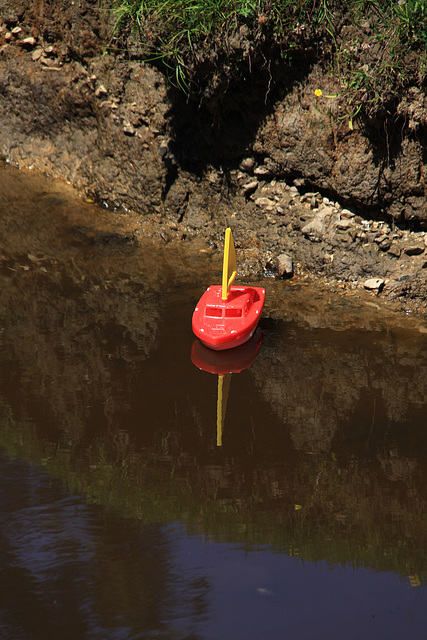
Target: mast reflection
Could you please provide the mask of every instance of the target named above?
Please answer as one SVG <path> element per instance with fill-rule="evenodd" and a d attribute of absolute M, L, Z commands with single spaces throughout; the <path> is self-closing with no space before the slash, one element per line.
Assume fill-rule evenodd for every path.
<path fill-rule="evenodd" d="M 192 346 L 191 353 L 191 359 L 194 365 L 201 370 L 218 375 L 217 410 L 217 447 L 222 446 L 222 436 L 225 419 L 227 403 L 232 373 L 239 373 L 248 368 L 254 363 L 259 354 L 263 339 L 263 334 L 260 328 L 257 329 L 253 336 L 248 342 L 238 347 L 232 349 L 221 351 L 216 351 L 205 346 L 199 340 L 195 340 Z"/>

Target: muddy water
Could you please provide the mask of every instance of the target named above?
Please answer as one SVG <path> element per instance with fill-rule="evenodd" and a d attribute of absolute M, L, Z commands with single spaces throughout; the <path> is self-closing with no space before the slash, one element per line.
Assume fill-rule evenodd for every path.
<path fill-rule="evenodd" d="M 131 216 L 101 210 L 75 197 L 66 187 L 0 167 L 0 636 L 7 640 L 185 638 L 220 640 L 292 638 L 307 639 L 424 639 L 427 620 L 427 424 L 427 336 L 423 319 L 404 318 L 378 306 L 375 298 L 354 292 L 341 295 L 302 279 L 289 282 L 264 281 L 268 302 L 255 339 L 244 349 L 218 360 L 193 339 L 190 318 L 195 303 L 207 284 L 218 279 L 220 252 L 190 239 L 178 247 L 144 238 L 144 228 Z"/>

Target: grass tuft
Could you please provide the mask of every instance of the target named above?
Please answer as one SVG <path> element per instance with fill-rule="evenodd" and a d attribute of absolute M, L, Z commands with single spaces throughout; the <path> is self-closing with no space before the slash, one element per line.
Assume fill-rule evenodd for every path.
<path fill-rule="evenodd" d="M 147 60 L 162 63 L 172 81 L 187 92 L 199 92 L 198 74 L 209 59 L 210 74 L 226 69 L 229 75 L 252 71 L 258 58 L 268 69 L 274 57 L 292 68 L 304 54 L 315 52 L 317 59 L 328 60 L 350 122 L 360 113 L 370 116 L 381 111 L 386 112 L 406 87 L 423 84 L 427 65 L 427 0 L 304 0 L 110 0 L 115 22 L 115 43 L 119 43 L 125 33 L 132 34 L 133 43 L 137 42 L 142 56 Z"/>

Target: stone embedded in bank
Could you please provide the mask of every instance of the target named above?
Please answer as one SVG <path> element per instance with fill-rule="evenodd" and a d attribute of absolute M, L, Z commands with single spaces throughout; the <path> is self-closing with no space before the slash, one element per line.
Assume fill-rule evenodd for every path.
<path fill-rule="evenodd" d="M 256 165 L 256 162 L 254 158 L 250 157 L 245 157 L 241 162 L 239 166 L 240 170 L 248 174 L 252 174 Z"/>
<path fill-rule="evenodd" d="M 327 214 L 325 209 L 317 213 L 315 217 L 309 222 L 303 226 L 301 230 L 304 236 L 313 241 L 320 241 L 325 233 L 326 228 L 326 224 L 325 219 Z"/>
<path fill-rule="evenodd" d="M 298 188 L 295 186 L 291 186 L 289 189 L 289 193 L 292 198 L 295 198 L 299 196 L 300 195 L 299 192 Z"/>
<path fill-rule="evenodd" d="M 375 237 L 374 242 L 378 245 L 381 250 L 385 252 L 390 250 L 392 243 L 392 241 L 389 235 L 385 234 L 382 234 Z"/>
<path fill-rule="evenodd" d="M 99 98 L 100 97 L 104 97 L 108 95 L 108 92 L 106 88 L 103 84 L 101 84 L 96 88 L 95 92 L 95 96 Z"/>
<path fill-rule="evenodd" d="M 352 219 L 356 217 L 354 213 L 351 211 L 347 209 L 342 209 L 341 212 L 341 218 L 345 218 Z"/>
<path fill-rule="evenodd" d="M 36 38 L 32 36 L 29 36 L 19 41 L 18 44 L 19 44 L 25 48 L 31 48 L 35 46 L 36 44 Z"/>
<path fill-rule="evenodd" d="M 136 132 L 135 129 L 132 124 L 128 121 L 124 121 L 123 126 L 123 130 L 124 134 L 130 137 L 132 137 L 134 136 Z"/>
<path fill-rule="evenodd" d="M 352 222 L 348 219 L 341 219 L 337 221 L 336 225 L 338 229 L 343 230 L 347 230 L 353 227 Z"/>
<path fill-rule="evenodd" d="M 417 242 L 405 246 L 404 251 L 408 256 L 412 256 L 419 255 L 423 253 L 425 248 L 424 243 L 415 243 Z"/>
<path fill-rule="evenodd" d="M 388 251 L 388 254 L 397 258 L 399 258 L 401 254 L 401 248 L 397 242 L 392 242 Z"/>
<path fill-rule="evenodd" d="M 288 278 L 293 276 L 293 264 L 292 257 L 287 254 L 281 254 L 275 258 L 274 263 L 273 263 L 277 271 L 278 276 L 281 277 Z"/>
<path fill-rule="evenodd" d="M 43 51 L 42 47 L 38 47 L 32 52 L 31 57 L 34 62 L 38 61 L 43 55 Z"/>
<path fill-rule="evenodd" d="M 370 291 L 375 291 L 380 292 L 384 286 L 385 281 L 381 278 L 371 278 L 367 280 L 366 280 L 363 285 L 365 289 L 369 290 Z"/>
<path fill-rule="evenodd" d="M 245 195 L 249 195 L 253 193 L 257 190 L 259 183 L 255 180 L 244 184 L 242 188 Z"/>
<path fill-rule="evenodd" d="M 272 210 L 276 207 L 276 202 L 267 197 L 260 197 L 255 199 L 255 204 L 259 207 L 264 208 L 268 210 Z"/>

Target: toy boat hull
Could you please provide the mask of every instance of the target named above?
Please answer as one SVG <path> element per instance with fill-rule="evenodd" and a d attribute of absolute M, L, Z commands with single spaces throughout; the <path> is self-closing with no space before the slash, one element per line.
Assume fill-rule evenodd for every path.
<path fill-rule="evenodd" d="M 260 319 L 265 300 L 265 290 L 259 287 L 245 286 L 231 286 L 226 300 L 222 299 L 222 287 L 218 285 L 211 285 L 200 299 L 193 314 L 192 323 L 193 332 L 201 342 L 210 348 L 218 351 L 233 348 L 241 345 L 248 341 L 253 335 Z"/>

